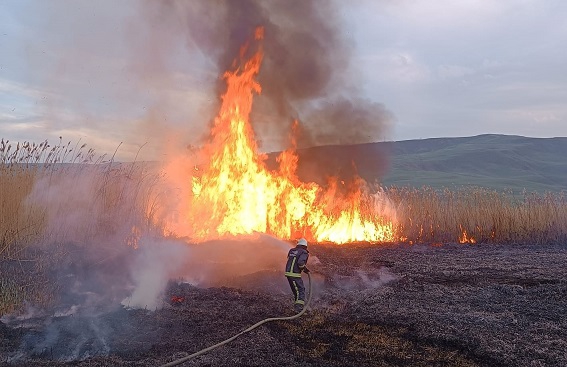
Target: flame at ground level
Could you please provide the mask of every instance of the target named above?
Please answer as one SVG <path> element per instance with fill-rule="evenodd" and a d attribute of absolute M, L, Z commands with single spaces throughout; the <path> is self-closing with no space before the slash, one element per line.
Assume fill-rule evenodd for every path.
<path fill-rule="evenodd" d="M 279 170 L 271 171 L 266 168 L 265 155 L 258 154 L 255 136 L 249 120 L 254 93 L 261 93 L 261 88 L 255 78 L 259 71 L 263 55 L 260 45 L 257 52 L 246 62 L 234 71 L 227 71 L 224 76 L 227 84 L 227 91 L 222 97 L 222 105 L 212 127 L 210 140 L 200 152 L 199 170 L 196 165 L 190 177 L 185 177 L 192 190 L 184 198 L 180 215 L 175 222 L 170 224 L 171 231 L 177 235 L 185 235 L 197 241 L 203 241 L 230 236 L 258 232 L 270 234 L 283 239 L 304 237 L 311 241 L 341 243 L 362 241 L 379 242 L 389 242 L 394 240 L 394 212 L 383 192 L 370 193 L 365 182 L 359 178 L 355 178 L 348 184 L 331 179 L 325 189 L 314 183 L 301 183 L 296 174 L 298 158 L 293 149 L 282 152 L 278 158 Z M 257 39 L 262 37 L 263 32 L 256 32 Z M 296 146 L 292 138 L 291 146 Z"/>

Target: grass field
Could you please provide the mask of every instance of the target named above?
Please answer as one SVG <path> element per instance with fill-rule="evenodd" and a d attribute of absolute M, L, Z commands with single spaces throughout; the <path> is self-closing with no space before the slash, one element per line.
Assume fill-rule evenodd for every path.
<path fill-rule="evenodd" d="M 40 278 L 62 255 L 52 249 L 45 253 L 44 248 L 53 244 L 75 243 L 84 246 L 93 246 L 103 238 L 106 243 L 110 237 L 116 246 L 133 245 L 143 233 L 164 233 L 164 225 L 158 215 L 167 194 L 161 184 L 162 175 L 155 165 L 144 163 L 118 163 L 107 157 L 95 157 L 94 152 L 76 144 L 25 143 L 13 146 L 3 140 L 0 149 L 0 211 L 2 218 L 0 225 L 0 258 L 2 262 L 3 290 L 0 300 L 0 312 L 8 312 L 27 302 L 49 303 L 50 299 L 35 282 L 28 281 L 31 276 Z M 562 191 L 542 193 L 525 191 L 519 194 L 513 190 L 502 191 L 489 187 L 476 187 L 468 185 L 458 189 L 441 189 L 434 187 L 390 186 L 382 189 L 394 214 L 396 241 L 409 244 L 430 243 L 555 244 L 564 242 L 567 237 L 567 199 Z M 407 163 L 414 154 L 423 154 L 440 166 L 463 154 L 463 150 L 446 140 L 433 143 L 420 141 L 414 144 L 403 143 L 397 149 L 407 154 L 393 157 Z M 524 139 L 484 136 L 467 139 L 456 139 L 474 152 L 483 144 L 495 149 L 489 142 L 496 138 L 499 150 L 507 141 L 525 144 Z M 537 151 L 548 151 L 546 157 L 562 148 L 552 144 L 545 149 L 539 147 Z M 483 171 L 484 164 L 477 164 L 478 168 L 469 171 Z M 371 166 L 368 160 L 360 164 L 365 169 Z M 432 144 L 439 149 L 433 153 L 430 148 Z M 495 186 L 499 186 L 497 177 L 493 182 Z M 462 181 L 470 176 L 459 176 Z M 549 164 L 559 164 L 550 159 Z M 408 168 L 406 175 L 412 177 Z M 21 274 L 15 276 L 17 268 Z"/>
<path fill-rule="evenodd" d="M 428 186 L 439 188 L 447 187 L 452 189 L 474 186 L 490 188 L 500 191 L 509 190 L 519 193 L 523 191 L 552 192 L 567 190 L 567 162 L 564 158 L 567 154 L 567 138 L 559 138 L 541 139 L 499 135 L 483 135 L 466 138 L 447 138 L 416 140 L 391 143 L 391 169 L 384 177 L 383 184 L 408 185 L 413 187 Z"/>
<path fill-rule="evenodd" d="M 310 318 L 301 324 L 276 324 L 250 337 L 259 348 L 250 356 L 257 365 L 271 365 L 287 358 L 296 366 L 306 361 L 311 365 L 429 365 L 472 366 L 559 365 L 567 361 L 564 352 L 565 287 L 563 267 L 567 237 L 567 201 L 561 181 L 564 162 L 550 158 L 563 148 L 534 148 L 530 159 L 544 159 L 548 165 L 535 173 L 527 168 L 524 181 L 511 188 L 504 184 L 522 179 L 517 167 L 544 164 L 502 160 L 503 169 L 493 168 L 502 145 L 473 170 L 471 158 L 463 163 L 469 174 L 457 173 L 463 152 L 448 142 L 435 142 L 438 152 L 432 152 L 428 144 L 404 148 L 405 155 L 394 155 L 390 185 L 375 188 L 386 198 L 394 222 L 396 241 L 388 244 L 357 244 L 314 246 L 321 263 L 317 267 L 320 289 Z M 209 338 L 196 340 L 196 335 L 208 335 L 212 340 L 239 330 L 254 316 L 260 318 L 289 312 L 283 305 L 288 290 L 272 292 L 280 277 L 269 273 L 256 274 L 272 285 L 255 284 L 256 277 L 236 278 L 230 288 L 171 287 L 170 293 L 201 301 L 151 312 L 120 309 L 120 300 L 133 290 L 128 270 L 120 260 L 137 249 L 141 236 L 163 237 L 167 225 L 159 215 L 176 194 L 163 184 L 163 175 L 156 165 L 142 162 L 119 163 L 76 144 L 23 143 L 16 146 L 0 142 L 0 315 L 38 313 L 34 317 L 6 319 L 9 327 L 0 322 L 0 362 L 28 365 L 30 356 L 37 365 L 66 365 L 62 360 L 85 359 L 85 365 L 129 364 L 150 365 L 167 360 L 180 350 L 207 346 Z M 211 359 L 211 365 L 248 365 L 238 342 L 229 351 Z M 385 168 L 383 162 L 372 162 L 362 146 L 356 152 L 363 160 L 359 174 Z M 96 299 L 97 291 L 90 283 L 101 283 L 109 276 L 113 298 Z M 69 308 L 89 305 L 89 312 L 70 319 L 60 312 L 62 304 Z M 235 318 L 226 311 L 241 302 L 248 317 Z M 519 190 L 535 183 L 537 175 L 550 191 Z M 309 171 L 309 165 L 298 168 L 316 180 L 330 172 Z M 492 136 L 473 138 L 470 150 L 475 152 L 482 138 L 489 144 Z M 491 181 L 488 167 L 512 178 L 506 181 L 496 175 Z M 441 177 L 461 179 L 452 189 Z M 432 186 L 421 186 L 420 173 L 429 180 Z M 58 342 L 47 341 L 51 332 L 61 336 Z M 81 289 L 81 297 L 69 300 L 68 295 Z M 441 160 L 447 172 L 429 163 Z M 69 344 L 85 339 L 69 353 Z M 486 185 L 473 186 L 473 175 Z M 401 177 L 413 178 L 412 185 L 405 185 Z M 86 329 L 87 335 L 75 335 L 77 329 Z M 519 144 L 516 137 L 511 137 L 510 147 Z M 543 338 L 534 345 L 530 342 L 541 334 Z M 100 337 L 114 332 L 117 338 Z M 338 175 L 353 174 L 347 168 Z M 479 328 L 497 327 L 494 332 Z M 22 350 L 26 358 L 16 357 Z M 274 360 L 264 361 L 268 353 Z M 517 335 L 528 328 L 526 336 Z M 200 325 L 193 334 L 194 323 Z"/>
<path fill-rule="evenodd" d="M 3 286 L 0 298 L 0 314 L 11 312 L 28 302 L 42 306 L 53 304 L 56 284 L 45 279 L 67 250 L 62 248 L 63 244 L 72 243 L 83 247 L 96 246 L 103 237 L 106 244 L 111 239 L 115 246 L 132 245 L 141 232 L 152 233 L 160 223 L 154 218 L 157 196 L 155 186 L 161 174 L 144 163 L 119 163 L 101 156 L 95 159 L 94 152 L 70 143 L 50 145 L 46 142 L 38 144 L 28 143 L 13 145 L 3 141 L 0 145 L 0 240 L 0 272 Z"/>

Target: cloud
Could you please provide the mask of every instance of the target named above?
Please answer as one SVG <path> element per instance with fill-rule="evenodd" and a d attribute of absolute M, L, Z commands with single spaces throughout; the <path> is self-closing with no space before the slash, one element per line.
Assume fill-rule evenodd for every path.
<path fill-rule="evenodd" d="M 155 144 L 196 145 L 206 133 L 208 123 L 215 113 L 219 68 L 211 59 L 222 56 L 225 62 L 233 52 L 205 42 L 210 39 L 226 39 L 215 24 L 223 14 L 200 13 L 210 32 L 187 35 L 177 31 L 189 27 L 189 18 L 141 9 L 141 2 L 127 0 L 119 2 L 75 2 L 53 1 L 8 2 L 0 17 L 2 52 L 0 56 L 0 113 L 4 137 L 26 136 L 31 140 L 43 140 L 54 132 L 75 132 L 89 141 L 111 139 L 113 147 L 121 141 L 138 146 L 149 140 Z M 353 57 L 337 78 L 338 91 L 359 91 L 358 99 L 380 103 L 396 117 L 394 139 L 474 133 L 497 132 L 513 122 L 492 120 L 489 126 L 476 119 L 492 114 L 498 105 L 504 110 L 517 109 L 523 105 L 540 104 L 545 111 L 545 105 L 566 98 L 567 75 L 563 72 L 567 57 L 567 28 L 563 19 L 567 6 L 563 1 L 508 0 L 496 1 L 466 0 L 462 1 L 365 0 L 352 3 L 335 2 L 338 28 L 337 41 L 341 51 L 353 51 Z M 282 122 L 280 110 L 270 105 L 255 114 L 255 119 L 266 123 L 259 129 L 261 139 L 275 146 L 278 140 L 272 127 Z M 550 125 L 539 133 L 553 135 L 565 134 L 565 129 L 548 118 Z M 318 104 L 340 97 L 321 92 L 316 99 Z M 45 128 L 24 133 L 23 126 L 26 121 Z M 295 39 L 278 27 L 278 40 L 289 41 Z M 272 19 L 275 26 L 285 21 L 285 16 L 279 13 Z M 174 2 L 179 8 L 185 12 L 190 5 Z M 272 53 L 278 51 L 278 42 L 270 44 Z M 323 63 L 335 55 L 331 52 L 321 59 Z M 278 88 L 268 88 L 263 91 L 277 94 Z M 277 1 L 260 8 L 279 7 Z M 277 63 L 272 63 L 271 74 L 277 73 Z M 294 71 L 284 81 L 297 79 Z M 562 113 L 553 110 L 552 114 L 561 120 Z M 293 65 L 301 65 L 301 59 L 293 58 Z M 526 84 L 526 89 L 513 88 L 517 84 Z M 511 118 L 509 114 L 501 113 L 499 118 Z M 528 128 L 518 125 L 518 132 Z"/>
<path fill-rule="evenodd" d="M 3 138 L 38 141 L 62 138 L 75 140 L 81 138 L 100 152 L 112 153 L 119 144 L 138 146 L 148 141 L 153 142 L 153 160 L 158 146 L 166 144 L 171 136 L 185 136 L 185 144 L 197 141 L 203 136 L 210 113 L 211 90 L 218 75 L 198 54 L 188 54 L 184 41 L 168 24 L 161 24 L 157 27 L 149 27 L 139 11 L 139 2 L 129 0 L 120 2 L 104 1 L 98 2 L 80 1 L 70 4 L 64 1 L 55 1 L 48 4 L 38 1 L 31 1 L 24 4 L 10 3 L 0 19 L 8 18 L 0 25 L 4 49 L 0 56 L 0 96 L 3 102 L 0 108 Z M 27 120 L 42 128 L 24 134 L 22 129 Z M 121 159 L 133 159 L 132 152 L 138 149 L 121 150 L 117 153 Z"/>
<path fill-rule="evenodd" d="M 381 81 L 389 83 L 418 84 L 429 81 L 432 73 L 427 65 L 418 60 L 416 56 L 410 52 L 405 50 L 385 50 L 380 52 L 371 54 L 363 55 L 359 60 L 364 68 L 373 71 L 365 77 L 370 78 L 374 81 Z"/>
<path fill-rule="evenodd" d="M 365 1 L 348 9 L 352 21 L 350 26 L 357 44 L 355 61 L 364 72 L 363 85 L 368 94 L 378 96 L 396 117 L 395 134 L 396 139 L 473 135 L 485 133 L 527 134 L 531 136 L 559 136 L 567 134 L 567 127 L 561 124 L 563 113 L 557 106 L 567 97 L 567 76 L 560 65 L 567 63 L 567 51 L 563 46 L 567 41 L 567 28 L 560 19 L 567 9 L 567 3 L 559 1 L 540 2 L 531 0 L 490 2 L 469 0 L 456 2 L 445 0 L 433 2 L 402 0 L 398 1 Z M 514 116 L 506 111 L 524 111 L 539 111 Z M 531 127 L 535 121 L 539 121 L 537 129 Z"/>
<path fill-rule="evenodd" d="M 3 94 L 3 97 L 16 96 L 32 98 L 41 98 L 47 96 L 54 96 L 54 94 L 49 92 L 48 90 L 42 89 L 36 86 L 32 86 L 6 79 L 0 78 L 0 93 Z M 4 104 L 3 107 L 7 107 Z"/>
<path fill-rule="evenodd" d="M 473 69 L 468 67 L 456 65 L 440 65 L 437 69 L 437 74 L 440 79 L 462 78 L 463 77 L 474 73 Z"/>

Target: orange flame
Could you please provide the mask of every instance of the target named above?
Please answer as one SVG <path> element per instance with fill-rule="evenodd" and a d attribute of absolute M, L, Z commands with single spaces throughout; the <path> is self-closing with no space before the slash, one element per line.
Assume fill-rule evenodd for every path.
<path fill-rule="evenodd" d="M 474 244 L 476 243 L 476 241 L 472 236 L 468 235 L 466 230 L 462 228 L 461 224 L 460 226 L 461 232 L 462 232 L 460 236 L 459 237 L 459 243 L 463 244 L 467 243 Z"/>
<path fill-rule="evenodd" d="M 263 56 L 261 45 L 257 52 L 241 66 L 223 75 L 228 88 L 222 98 L 222 104 L 211 131 L 211 138 L 201 152 L 206 161 L 193 173 L 188 211 L 185 219 L 190 227 L 189 236 L 195 240 L 202 241 L 257 232 L 270 234 L 283 239 L 304 237 L 311 241 L 340 243 L 360 241 L 389 242 L 394 240 L 394 226 L 392 220 L 388 220 L 379 213 L 380 205 L 385 206 L 384 195 L 380 193 L 371 195 L 365 191 L 365 183 L 361 179 L 355 180 L 347 194 L 341 194 L 343 187 L 335 180 L 330 181 L 327 190 L 314 183 L 301 183 L 296 174 L 298 159 L 294 148 L 282 152 L 277 159 L 279 171 L 269 171 L 265 165 L 266 156 L 258 153 L 255 134 L 249 121 L 254 93 L 261 93 L 261 87 L 255 78 L 259 72 Z M 254 35 L 257 40 L 262 39 L 265 32 L 260 27 Z"/>

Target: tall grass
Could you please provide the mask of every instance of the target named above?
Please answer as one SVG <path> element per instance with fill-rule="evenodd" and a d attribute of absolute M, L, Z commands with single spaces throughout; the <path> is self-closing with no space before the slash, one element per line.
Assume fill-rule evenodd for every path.
<path fill-rule="evenodd" d="M 84 145 L 65 143 L 50 145 L 47 141 L 37 144 L 28 142 L 12 144 L 8 141 L 0 140 L 0 280 L 0 314 L 9 312 L 27 301 L 37 304 L 48 304 L 49 286 L 57 286 L 42 281 L 47 269 L 58 261 L 54 251 L 59 244 L 70 243 L 86 246 L 103 243 L 112 246 L 125 244 L 135 246 L 140 235 L 146 232 L 162 231 L 153 215 L 159 194 L 157 184 L 161 178 L 159 171 L 145 163 L 132 162 L 126 163 L 115 162 L 114 157 L 98 156 Z"/>
<path fill-rule="evenodd" d="M 37 144 L 28 142 L 12 144 L 0 139 L 0 314 L 12 311 L 27 301 L 36 304 L 48 304 L 53 301 L 49 296 L 57 285 L 52 283 L 47 275 L 48 269 L 58 262 L 57 252 L 41 249 L 56 249 L 59 244 L 70 243 L 86 246 L 105 244 L 111 246 L 125 245 L 136 246 L 140 236 L 145 233 L 163 233 L 165 226 L 158 218 L 164 204 L 160 182 L 162 178 L 158 169 L 145 163 L 122 163 L 114 161 L 114 157 L 98 156 L 84 145 L 59 142 L 51 146 L 47 141 Z M 395 209 L 397 240 L 408 243 L 452 243 L 457 242 L 507 244 L 531 243 L 536 244 L 547 244 L 567 241 L 567 199 L 563 193 L 538 194 L 525 192 L 521 195 L 482 188 L 439 191 L 429 187 L 415 188 L 388 187 L 384 193 Z"/>
<path fill-rule="evenodd" d="M 425 187 L 419 189 L 390 187 L 387 191 L 388 196 L 397 209 L 397 232 L 401 241 L 412 243 L 439 243 L 456 242 L 506 244 L 545 244 L 558 243 L 567 240 L 567 199 L 564 193 L 551 193 L 541 194 L 525 192 L 518 197 L 509 192 L 499 192 L 485 188 L 471 188 L 453 191 L 447 189 L 440 191 Z"/>

